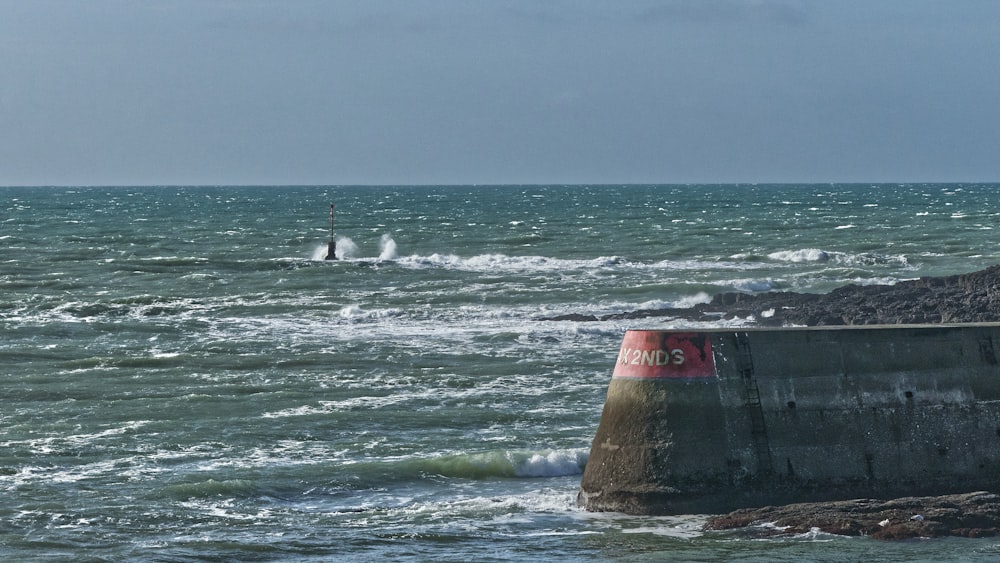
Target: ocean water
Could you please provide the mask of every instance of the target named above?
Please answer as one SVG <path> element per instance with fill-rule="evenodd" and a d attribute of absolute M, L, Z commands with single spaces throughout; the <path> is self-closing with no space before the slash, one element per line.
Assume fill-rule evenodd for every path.
<path fill-rule="evenodd" d="M 330 560 L 545 561 L 843 561 L 988 560 L 1000 557 L 1000 539 L 939 539 L 889 543 L 814 533 L 765 539 L 755 530 L 702 532 L 705 515 L 650 517 L 585 513 L 574 504 L 624 329 L 693 326 L 671 319 L 595 322 L 542 321 L 547 316 L 694 305 L 721 291 L 825 291 L 849 283 L 871 284 L 972 271 L 1000 262 L 1000 185 L 872 185 L 233 187 L 0 188 L 0 378 L 0 557 L 22 561 L 326 561 Z M 339 261 L 325 261 L 330 201 L 335 203 Z"/>

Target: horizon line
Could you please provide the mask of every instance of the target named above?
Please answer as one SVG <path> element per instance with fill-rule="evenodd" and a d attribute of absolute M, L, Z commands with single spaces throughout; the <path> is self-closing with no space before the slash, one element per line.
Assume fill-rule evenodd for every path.
<path fill-rule="evenodd" d="M 13 184 L 0 185 L 0 189 L 21 188 L 318 188 L 322 187 L 335 188 L 351 187 L 368 188 L 395 187 L 527 187 L 550 186 L 579 187 L 608 186 L 797 186 L 834 185 L 940 185 L 948 184 L 961 185 L 979 185 L 1000 183 L 1000 181 L 978 180 L 935 180 L 933 181 L 819 181 L 797 182 L 793 181 L 735 182 L 604 182 L 582 183 L 565 182 L 497 183 L 419 183 L 411 184 L 399 183 L 369 184 L 344 183 L 290 184 L 237 184 L 221 183 L 163 184 Z"/>

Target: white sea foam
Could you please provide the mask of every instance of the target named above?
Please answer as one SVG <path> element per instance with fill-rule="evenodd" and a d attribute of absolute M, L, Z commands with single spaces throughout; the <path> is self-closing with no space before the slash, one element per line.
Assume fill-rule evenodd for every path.
<path fill-rule="evenodd" d="M 746 270 L 749 266 L 743 263 L 748 255 L 742 254 L 738 254 L 729 257 L 735 261 L 720 261 L 698 260 L 693 259 L 687 260 L 665 260 L 655 262 L 647 266 L 637 265 L 640 268 L 648 268 L 657 270 L 680 271 L 703 271 Z"/>
<path fill-rule="evenodd" d="M 380 240 L 380 249 L 379 260 L 393 260 L 398 257 L 397 248 L 397 244 L 389 234 L 383 234 Z"/>
<path fill-rule="evenodd" d="M 0 442 L 0 446 L 11 447 L 16 445 L 25 446 L 40 452 L 50 452 L 59 448 L 77 448 L 95 443 L 108 438 L 122 435 L 140 428 L 151 422 L 146 420 L 134 420 L 119 426 L 88 434 L 80 434 L 53 436 L 37 439 Z"/>
<path fill-rule="evenodd" d="M 542 256 L 510 256 L 502 254 L 486 254 L 464 257 L 452 254 L 435 254 L 427 256 L 411 256 L 398 259 L 398 264 L 414 268 L 441 268 L 477 272 L 493 272 L 497 271 L 514 272 L 536 272 L 606 268 L 622 265 L 621 259 L 614 257 L 602 257 L 586 260 L 561 259 Z"/>
<path fill-rule="evenodd" d="M 797 263 L 824 262 L 850 266 L 865 265 L 897 264 L 907 266 L 909 261 L 905 255 L 886 255 L 875 253 L 849 253 L 833 251 L 828 251 L 816 248 L 805 248 L 807 249 L 777 251 L 766 255 L 769 259 L 781 262 Z"/>
<path fill-rule="evenodd" d="M 815 262 L 826 261 L 830 259 L 831 255 L 827 252 L 823 250 L 815 248 L 807 248 L 808 249 L 778 251 L 768 254 L 767 257 L 773 260 L 780 261 L 797 263 L 806 262 Z"/>
<path fill-rule="evenodd" d="M 768 279 L 761 280 L 759 279 L 743 279 L 741 280 L 732 280 L 732 285 L 737 291 L 754 292 L 762 292 L 771 291 L 778 289 L 779 285 L 776 281 Z"/>
<path fill-rule="evenodd" d="M 589 448 L 532 451 L 528 450 L 508 450 L 450 454 L 416 458 L 408 460 L 400 460 L 400 466 L 443 475 L 462 476 L 476 478 L 494 476 L 509 476 L 523 478 L 545 478 L 569 476 L 582 474 L 589 455 Z"/>
<path fill-rule="evenodd" d="M 532 515 L 537 513 L 574 515 L 584 513 L 575 503 L 576 489 L 546 488 L 511 494 L 496 495 L 466 494 L 456 493 L 457 498 L 414 502 L 413 498 L 391 495 L 386 500 L 395 501 L 396 506 L 383 509 L 374 518 L 405 522 L 407 531 L 418 531 L 427 526 L 440 532 L 442 528 L 456 527 L 463 533 L 468 533 L 468 527 L 488 526 L 495 535 L 508 535 L 494 529 L 496 523 L 502 523 L 504 528 L 514 523 L 532 525 L 536 520 Z M 569 530 L 559 529 L 553 531 L 561 535 L 589 535 L 595 532 L 588 530 Z M 523 538 L 527 536 L 520 526 L 516 532 L 516 538 Z M 536 529 L 529 534 L 546 535 L 545 531 Z"/>
<path fill-rule="evenodd" d="M 403 313 L 399 308 L 364 309 L 357 304 L 345 305 L 340 309 L 339 314 L 340 318 L 354 322 L 361 321 L 376 320 L 393 317 L 397 317 Z"/>
<path fill-rule="evenodd" d="M 671 307 L 678 308 L 690 308 L 696 305 L 708 303 L 712 300 L 712 296 L 705 292 L 700 292 L 694 295 L 682 297 L 682 298 L 673 302 Z"/>
<path fill-rule="evenodd" d="M 838 536 L 833 534 L 824 532 L 817 527 L 812 527 L 809 531 L 793 535 L 792 538 L 798 540 L 806 540 L 819 543 L 827 543 L 834 542 Z"/>
<path fill-rule="evenodd" d="M 582 314 L 591 314 L 599 317 L 612 314 L 626 313 L 636 311 L 659 310 L 676 308 L 683 309 L 690 308 L 696 305 L 711 302 L 712 296 L 705 292 L 699 292 L 693 295 L 686 295 L 674 300 L 654 299 L 640 302 L 622 301 L 592 305 L 578 312 Z M 542 316 L 554 316 L 566 313 L 565 309 L 544 311 Z"/>
<path fill-rule="evenodd" d="M 337 237 L 336 243 L 337 257 L 341 259 L 352 259 L 359 256 L 359 249 L 356 243 L 351 238 L 345 237 Z"/>
<path fill-rule="evenodd" d="M 620 532 L 628 534 L 646 534 L 683 539 L 692 539 L 700 537 L 704 535 L 703 527 L 708 518 L 693 516 L 688 516 L 684 517 L 676 517 L 670 520 L 664 519 L 656 519 L 659 520 L 665 520 L 662 525 L 645 526 L 641 526 L 633 528 L 623 528 Z"/>
<path fill-rule="evenodd" d="M 404 266 L 414 268 L 440 268 L 474 272 L 502 272 L 525 273 L 535 272 L 608 270 L 657 271 L 694 271 L 745 270 L 751 267 L 740 261 L 696 260 L 665 260 L 653 262 L 641 262 L 629 260 L 618 256 L 601 256 L 589 259 L 571 259 L 535 255 L 529 256 L 513 256 L 502 254 L 484 254 L 466 257 L 453 254 L 441 254 L 436 253 L 426 256 L 416 255 L 400 258 L 397 263 Z"/>
<path fill-rule="evenodd" d="M 557 450 L 546 452 L 532 453 L 527 459 L 517 460 L 515 455 L 515 462 L 514 473 L 519 477 L 547 477 L 573 475 L 581 474 L 589 456 L 589 449 L 578 448 L 566 450 Z"/>
<path fill-rule="evenodd" d="M 324 243 L 325 244 L 317 244 L 311 252 L 310 259 L 314 261 L 320 261 L 324 260 L 328 252 L 328 245 Z"/>
<path fill-rule="evenodd" d="M 359 305 L 349 305 L 344 307 L 340 311 L 340 315 L 342 318 L 346 318 L 350 319 L 362 317 L 366 314 Z"/>
<path fill-rule="evenodd" d="M 893 264 L 903 266 L 908 266 L 909 262 L 905 255 L 884 255 L 872 253 L 858 253 L 854 254 L 840 253 L 834 254 L 836 263 L 851 266 L 856 266 L 860 265 L 865 266 Z"/>

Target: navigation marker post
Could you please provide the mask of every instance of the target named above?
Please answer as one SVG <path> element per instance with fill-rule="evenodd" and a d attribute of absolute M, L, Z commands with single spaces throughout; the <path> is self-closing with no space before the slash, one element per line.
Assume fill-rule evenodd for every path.
<path fill-rule="evenodd" d="M 331 202 L 330 209 L 330 239 L 328 245 L 328 252 L 324 260 L 337 260 L 335 235 L 334 228 L 334 204 Z"/>

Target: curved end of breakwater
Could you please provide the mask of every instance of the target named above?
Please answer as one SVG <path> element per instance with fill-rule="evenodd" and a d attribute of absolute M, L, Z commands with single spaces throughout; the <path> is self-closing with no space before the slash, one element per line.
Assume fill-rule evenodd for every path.
<path fill-rule="evenodd" d="M 1000 344 L 1000 323 L 966 322 L 955 314 L 948 323 L 883 326 L 723 329 L 694 332 L 628 331 L 624 338 L 579 493 L 579 503 L 589 510 L 647 514 L 715 514 L 766 506 L 876 498 L 931 497 L 994 490 L 1000 479 L 1000 390 L 997 348 Z M 1000 266 L 972 274 L 910 281 L 896 296 L 916 291 L 924 295 L 962 295 L 953 306 L 977 309 L 973 319 L 992 318 L 1000 307 L 983 306 L 1000 296 Z M 980 515 L 978 533 L 1000 526 L 1000 511 L 990 509 L 997 503 L 981 503 L 985 509 L 971 505 L 967 512 Z M 940 534 L 944 527 L 910 523 L 882 536 Z M 861 290 L 861 294 L 887 296 L 885 290 Z M 728 522 L 748 522 L 733 516 Z"/>

